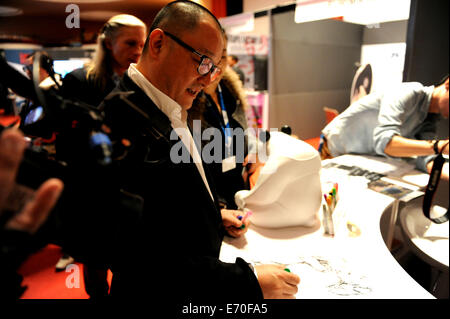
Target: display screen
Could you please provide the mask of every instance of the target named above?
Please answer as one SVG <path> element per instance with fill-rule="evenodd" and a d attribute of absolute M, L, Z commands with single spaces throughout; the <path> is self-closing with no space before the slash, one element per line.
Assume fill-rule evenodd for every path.
<path fill-rule="evenodd" d="M 43 110 L 42 106 L 38 106 L 30 111 L 26 116 L 24 120 L 24 124 L 27 125 L 29 125 L 36 122 L 42 118 L 43 116 Z"/>
<path fill-rule="evenodd" d="M 82 59 L 71 59 L 67 60 L 54 60 L 53 63 L 54 72 L 60 74 L 62 78 L 68 73 L 76 69 L 81 68 L 83 67 L 86 61 Z"/>

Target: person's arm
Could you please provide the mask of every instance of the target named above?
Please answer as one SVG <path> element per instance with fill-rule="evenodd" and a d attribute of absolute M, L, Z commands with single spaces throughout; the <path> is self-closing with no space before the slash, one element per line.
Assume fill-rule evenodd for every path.
<path fill-rule="evenodd" d="M 17 171 L 25 149 L 26 147 L 26 143 L 23 137 L 23 134 L 16 130 L 10 129 L 0 133 L 0 214 L 9 194 L 13 187 Z"/>
<path fill-rule="evenodd" d="M 248 229 L 250 222 L 248 218 L 244 220 L 243 219 L 245 215 L 244 211 L 237 210 L 221 209 L 222 220 L 224 225 L 225 229 L 229 235 L 236 238 L 242 236 Z"/>
<path fill-rule="evenodd" d="M 57 179 L 49 179 L 41 185 L 32 198 L 24 205 L 22 210 L 13 214 L 13 216 L 6 220 L 5 227 L 0 229 L 0 283 L 0 296 L 3 299 L 14 299 L 19 298 L 23 293 L 26 288 L 21 286 L 22 278 L 16 272 L 17 269 L 33 250 L 33 235 L 46 219 L 51 210 L 54 206 L 63 188 L 63 184 L 61 180 Z M 14 193 L 15 179 L 26 145 L 23 135 L 20 131 L 13 129 L 10 129 L 0 132 L 0 217 L 2 214 L 2 210 L 9 206 L 9 201 L 14 201 L 18 198 L 11 198 L 11 193 Z"/>
<path fill-rule="evenodd" d="M 444 164 L 441 173 L 441 179 L 447 180 L 448 182 L 449 178 L 449 163 L 447 162 L 445 163 Z M 433 161 L 429 161 L 426 166 L 428 173 L 431 173 L 432 168 L 434 163 Z"/>
<path fill-rule="evenodd" d="M 434 141 L 424 140 L 418 140 L 406 138 L 395 134 L 389 142 L 384 150 L 385 154 L 394 157 L 425 156 L 435 154 L 434 145 Z M 438 151 L 441 151 L 444 146 L 443 154 L 448 154 L 449 148 L 444 144 L 448 143 L 448 139 L 446 140 L 440 140 L 438 143 Z"/>
<path fill-rule="evenodd" d="M 298 275 L 291 273 L 286 270 L 285 266 L 279 265 L 271 265 L 268 264 L 264 265 L 259 265 L 255 266 L 259 284 L 263 293 L 263 297 L 266 299 L 295 299 L 295 295 L 298 291 L 298 287 L 297 287 L 300 282 L 300 278 Z"/>
<path fill-rule="evenodd" d="M 434 146 L 435 142 L 434 140 L 414 140 L 395 135 L 387 145 L 385 149 L 386 154 L 393 157 L 404 157 L 417 156 L 416 165 L 419 170 L 430 173 L 434 162 L 435 154 Z M 449 155 L 449 147 L 448 142 L 450 141 L 448 140 L 439 140 L 437 143 L 437 148 L 438 152 L 443 152 L 441 153 Z M 445 163 L 440 177 L 447 180 L 449 179 L 448 167 L 448 163 Z"/>
<path fill-rule="evenodd" d="M 250 177 L 259 167 L 263 165 L 259 160 L 257 153 L 251 153 L 246 156 L 243 163 L 243 167 L 245 168 L 243 171 L 243 179 L 246 184 L 247 182 Z"/>
<path fill-rule="evenodd" d="M 262 297 L 265 299 L 294 299 L 297 292 L 300 281 L 299 276 L 286 270 L 286 266 L 277 264 L 263 264 L 255 265 L 253 269 L 246 261 L 241 258 L 237 258 L 235 263 L 225 263 L 214 257 L 199 256 L 180 260 L 174 268 L 171 263 L 168 267 L 177 272 L 176 281 L 180 280 L 179 284 L 181 294 L 184 296 L 188 293 L 195 295 L 195 291 L 199 291 L 204 297 L 206 291 L 211 298 L 215 298 L 232 293 L 234 298 L 247 299 L 258 299 Z M 188 291 L 181 291 L 182 289 L 186 289 Z M 261 292 L 262 296 L 258 296 Z"/>
<path fill-rule="evenodd" d="M 375 153 L 380 155 L 395 156 L 410 156 L 419 154 L 407 153 L 410 155 L 405 155 L 399 152 L 395 155 L 391 155 L 399 148 L 397 141 L 389 147 L 388 146 L 396 136 L 403 137 L 408 130 L 405 123 L 410 127 L 414 126 L 416 127 L 422 123 L 421 118 L 419 115 L 419 110 L 417 106 L 423 95 L 420 84 L 409 83 L 398 87 L 396 91 L 391 91 L 383 95 L 379 100 L 380 105 L 378 117 L 378 123 L 373 132 L 373 142 Z M 432 154 L 432 144 L 429 152 L 422 150 L 422 155 L 428 155 Z M 399 142 L 404 146 L 407 142 L 404 139 Z M 408 143 L 411 146 L 407 147 L 411 150 L 412 143 Z M 421 148 L 425 148 L 424 144 Z"/>
<path fill-rule="evenodd" d="M 5 228 L 8 229 L 27 232 L 31 234 L 35 233 L 46 219 L 51 210 L 54 206 L 63 188 L 63 181 L 54 178 L 46 181 L 41 185 L 29 202 L 26 203 L 21 211 L 12 216 L 6 223 Z M 1 133 L 0 140 L 0 212 L 6 206 L 6 202 L 14 187 L 15 179 L 25 148 L 25 142 L 23 135 L 20 131 L 11 129 Z"/>

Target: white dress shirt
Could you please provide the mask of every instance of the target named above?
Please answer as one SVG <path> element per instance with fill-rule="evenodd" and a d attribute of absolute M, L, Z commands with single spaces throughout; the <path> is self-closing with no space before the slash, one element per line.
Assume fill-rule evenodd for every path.
<path fill-rule="evenodd" d="M 142 89 L 144 92 L 156 105 L 169 119 L 172 127 L 180 138 L 185 146 L 188 150 L 195 164 L 212 199 L 214 202 L 214 199 L 207 180 L 199 153 L 187 124 L 186 119 L 183 119 L 182 114 L 182 107 L 176 102 L 158 89 L 136 68 L 136 64 L 132 63 L 128 70 L 128 75 L 138 87 Z"/>

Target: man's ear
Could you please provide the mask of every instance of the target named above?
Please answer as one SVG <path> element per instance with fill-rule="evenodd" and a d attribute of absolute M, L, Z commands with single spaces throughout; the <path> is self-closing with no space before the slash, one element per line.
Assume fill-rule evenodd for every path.
<path fill-rule="evenodd" d="M 160 53 L 163 48 L 164 44 L 164 35 L 162 30 L 160 29 L 154 29 L 149 36 L 149 43 L 148 50 L 150 55 L 154 57 Z"/>

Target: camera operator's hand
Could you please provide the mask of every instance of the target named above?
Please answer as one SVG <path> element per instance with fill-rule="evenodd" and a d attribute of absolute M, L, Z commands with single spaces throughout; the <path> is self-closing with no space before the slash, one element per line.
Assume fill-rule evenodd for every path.
<path fill-rule="evenodd" d="M 10 129 L 1 133 L 0 138 L 0 211 L 3 208 L 7 198 L 14 185 L 15 177 L 26 146 L 26 143 L 22 135 L 19 131 Z"/>
<path fill-rule="evenodd" d="M 36 232 L 46 219 L 49 213 L 55 204 L 63 188 L 63 184 L 61 180 L 57 179 L 49 179 L 40 186 L 31 200 L 25 204 L 22 210 L 9 219 L 4 228 L 32 233 Z M 15 186 L 15 179 L 26 145 L 23 135 L 20 131 L 14 129 L 10 129 L 2 132 L 0 136 L 0 213 L 5 205 L 9 195 Z"/>

